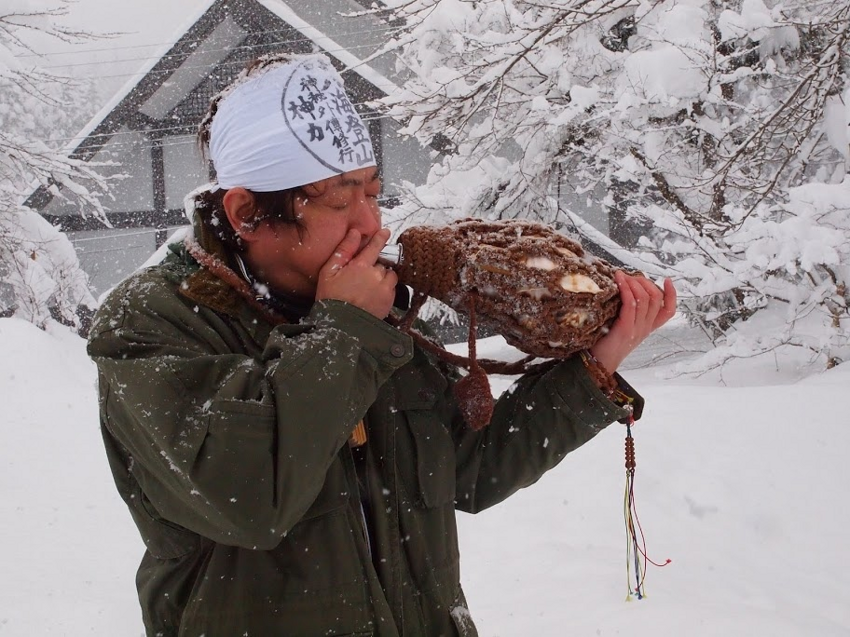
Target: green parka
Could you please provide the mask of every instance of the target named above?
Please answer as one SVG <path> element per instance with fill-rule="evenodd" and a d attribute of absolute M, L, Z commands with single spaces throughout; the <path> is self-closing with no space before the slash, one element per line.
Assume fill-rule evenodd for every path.
<path fill-rule="evenodd" d="M 628 414 L 601 394 L 578 359 L 567 360 L 544 372 L 524 376 L 498 401 L 491 425 L 477 433 L 462 422 L 450 391 L 455 374 L 414 346 L 409 336 L 353 306 L 339 301 L 318 301 L 300 323 L 274 325 L 221 280 L 200 266 L 180 247 L 162 264 L 142 271 L 114 289 L 97 313 L 87 350 L 99 369 L 100 415 L 107 454 L 119 492 L 127 504 L 147 548 L 136 579 L 148 637 L 251 637 L 340 635 L 421 636 L 476 635 L 461 589 L 455 509 L 477 513 L 528 485 L 611 422 Z M 369 442 L 354 450 L 347 444 L 352 428 L 365 418 Z"/>

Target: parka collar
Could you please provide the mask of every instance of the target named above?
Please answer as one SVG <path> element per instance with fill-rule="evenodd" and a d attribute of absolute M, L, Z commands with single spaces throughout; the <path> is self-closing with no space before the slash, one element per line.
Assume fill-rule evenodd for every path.
<path fill-rule="evenodd" d="M 235 271 L 236 262 L 235 258 L 218 238 L 209 230 L 196 213 L 193 220 L 193 236 L 185 238 L 184 247 L 200 267 L 183 281 L 179 290 L 181 295 L 207 307 L 235 318 L 240 318 L 243 314 L 246 304 L 260 313 L 265 320 L 273 325 L 290 322 L 285 314 L 269 307 L 268 304 L 259 299 L 256 292 L 248 281 Z"/>

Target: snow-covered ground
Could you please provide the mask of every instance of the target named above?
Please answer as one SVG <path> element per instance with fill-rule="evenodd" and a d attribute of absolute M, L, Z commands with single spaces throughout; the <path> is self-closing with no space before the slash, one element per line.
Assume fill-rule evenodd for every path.
<path fill-rule="evenodd" d="M 649 568 L 645 600 L 626 602 L 626 549 L 622 518 L 624 427 L 614 424 L 535 485 L 488 512 L 460 518 L 463 579 L 473 614 L 484 637 L 628 636 L 850 636 L 850 544 L 847 540 L 850 428 L 844 405 L 850 383 L 850 363 L 802 381 L 774 370 L 773 361 L 742 361 L 722 386 L 715 375 L 696 379 L 668 378 L 658 366 L 631 370 L 626 375 L 649 402 L 643 420 L 635 427 L 638 508 L 652 558 L 673 561 L 664 569 Z M 116 494 L 102 448 L 98 426 L 94 368 L 85 355 L 83 340 L 56 326 L 46 333 L 18 319 L 0 319 L 0 392 L 3 408 L 0 476 L 0 637 L 70 636 L 137 637 L 143 634 L 133 578 L 143 548 L 125 508 Z M 484 356 L 506 353 L 500 339 L 489 339 L 480 345 Z M 494 389 L 503 390 L 507 382 L 495 378 Z"/>

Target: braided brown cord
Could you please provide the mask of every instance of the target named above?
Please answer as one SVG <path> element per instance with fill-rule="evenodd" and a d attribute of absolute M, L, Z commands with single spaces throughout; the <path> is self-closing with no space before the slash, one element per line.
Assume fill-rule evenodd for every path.
<path fill-rule="evenodd" d="M 273 325 L 287 323 L 286 319 L 257 300 L 256 293 L 248 283 L 231 269 L 218 257 L 207 252 L 193 239 L 185 239 L 184 245 L 191 256 L 208 272 L 225 283 L 241 297 L 252 307 L 258 311 Z"/>
<path fill-rule="evenodd" d="M 420 348 L 436 356 L 449 364 L 468 370 L 472 364 L 470 358 L 447 351 L 439 344 L 433 341 L 415 329 L 411 328 L 403 329 L 399 319 L 389 316 L 386 321 L 410 335 Z M 552 367 L 553 361 L 546 361 L 539 363 L 531 364 L 537 357 L 530 355 L 514 362 L 509 362 L 490 359 L 476 359 L 479 366 L 488 374 L 519 375 L 539 369 Z"/>
<path fill-rule="evenodd" d="M 403 331 L 408 332 L 410 331 L 418 313 L 428 298 L 427 294 L 416 292 L 409 308 L 407 312 L 398 324 L 397 327 Z"/>
<path fill-rule="evenodd" d="M 590 377 L 600 389 L 608 398 L 612 397 L 618 388 L 618 384 L 616 380 L 608 371 L 601 362 L 586 350 L 582 350 L 579 355 Z"/>
<path fill-rule="evenodd" d="M 474 372 L 482 370 L 477 360 L 477 324 L 476 301 L 476 294 L 469 295 L 468 302 L 469 323 L 468 344 L 468 350 L 470 362 L 470 372 Z"/>
<path fill-rule="evenodd" d="M 487 374 L 478 363 L 477 358 L 476 340 L 477 336 L 476 323 L 475 294 L 469 296 L 469 329 L 468 344 L 470 363 L 469 374 L 455 384 L 453 391 L 458 401 L 458 405 L 465 421 L 473 430 L 479 430 L 487 426 L 492 418 L 494 410 L 494 401 Z"/>
<path fill-rule="evenodd" d="M 420 293 L 432 296 L 460 312 L 467 313 L 471 298 L 480 321 L 504 336 L 509 343 L 528 354 L 543 358 L 565 358 L 592 345 L 604 334 L 619 311 L 620 300 L 611 265 L 584 252 L 580 244 L 541 224 L 517 220 L 499 222 L 468 219 L 445 226 L 418 226 L 406 230 L 399 239 L 404 249 L 405 260 L 397 270 L 400 281 Z"/>
<path fill-rule="evenodd" d="M 635 453 L 634 440 L 632 436 L 628 435 L 625 440 L 625 468 L 628 470 L 633 472 L 636 467 L 636 458 Z"/>

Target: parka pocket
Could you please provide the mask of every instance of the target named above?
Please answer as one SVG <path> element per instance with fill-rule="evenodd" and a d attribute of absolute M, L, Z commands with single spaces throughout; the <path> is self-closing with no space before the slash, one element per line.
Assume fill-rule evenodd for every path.
<path fill-rule="evenodd" d="M 168 560 L 182 557 L 196 550 L 200 545 L 200 537 L 195 533 L 161 517 L 136 482 L 136 490 L 133 498 L 137 505 L 129 508 L 145 543 L 147 549 L 152 556 L 160 560 Z"/>
<path fill-rule="evenodd" d="M 412 444 L 410 449 L 405 449 L 403 445 L 399 445 L 397 461 L 405 478 L 410 478 L 411 471 L 407 466 L 414 466 L 416 485 L 410 485 L 410 494 L 421 507 L 436 508 L 453 502 L 455 497 L 455 453 L 454 442 L 443 420 L 440 398 L 447 385 L 446 379 L 432 367 L 422 369 L 404 369 L 396 378 L 397 398 L 396 406 L 408 425 Z"/>
<path fill-rule="evenodd" d="M 255 464 L 261 460 L 270 463 L 274 453 L 277 412 L 273 405 L 250 401 L 223 400 L 215 403 L 210 409 L 209 433 L 215 436 L 221 436 L 229 443 L 229 449 L 220 451 L 221 458 L 232 453 L 232 463 L 237 464 L 253 461 Z M 341 508 L 345 505 L 348 499 L 344 472 L 339 462 L 334 462 L 327 471 L 323 488 L 298 523 L 321 516 Z M 267 474 L 271 475 L 273 471 L 270 467 Z"/>
<path fill-rule="evenodd" d="M 426 508 L 436 508 L 453 502 L 456 494 L 455 453 L 453 441 L 447 430 L 431 412 L 420 410 L 407 410 L 405 414 L 413 437 L 416 456 L 416 469 L 418 484 L 417 500 Z"/>
<path fill-rule="evenodd" d="M 270 445 L 275 424 L 276 412 L 274 405 L 253 401 L 231 400 L 218 400 L 210 404 L 208 409 L 209 417 L 208 427 L 211 433 L 237 435 L 249 438 L 267 439 Z"/>

